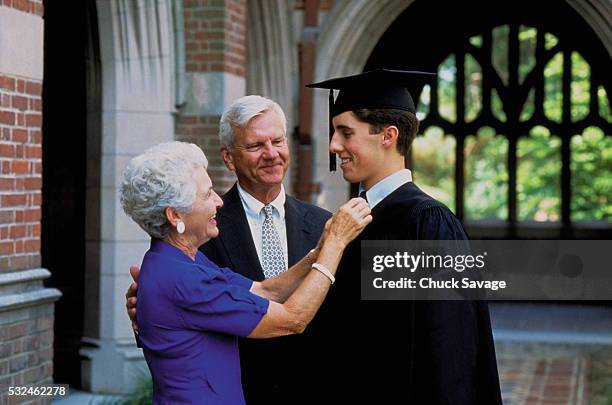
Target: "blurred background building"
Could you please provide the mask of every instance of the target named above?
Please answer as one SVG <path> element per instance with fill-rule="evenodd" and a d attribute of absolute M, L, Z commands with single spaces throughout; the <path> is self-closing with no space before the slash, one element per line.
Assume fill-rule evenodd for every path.
<path fill-rule="evenodd" d="M 116 192 L 127 160 L 153 144 L 173 139 L 195 142 L 206 151 L 217 192 L 225 192 L 235 180 L 222 163 L 217 135 L 219 116 L 232 100 L 245 94 L 260 94 L 278 101 L 286 112 L 293 158 L 285 186 L 293 195 L 333 210 L 348 198 L 351 190 L 338 173 L 327 172 L 327 93 L 304 88 L 303 84 L 380 67 L 439 72 L 436 81 L 410 89 L 417 98 L 423 127 L 407 160 L 417 183 L 456 212 L 473 238 L 612 239 L 612 112 L 612 5 L 609 0 L 484 1 L 466 0 L 85 0 L 77 2 L 29 0 L 0 0 L 0 386 L 57 381 L 96 393 L 125 393 L 143 371 L 143 354 L 136 347 L 124 307 L 129 265 L 140 261 L 149 244 L 146 235 L 122 213 Z M 583 312 L 573 310 L 552 313 L 541 306 L 531 311 L 522 307 L 504 319 L 536 313 L 572 321 Z M 594 318 L 603 331 L 610 331 L 608 303 L 600 303 Z M 497 314 L 509 313 L 520 304 L 506 304 Z"/>

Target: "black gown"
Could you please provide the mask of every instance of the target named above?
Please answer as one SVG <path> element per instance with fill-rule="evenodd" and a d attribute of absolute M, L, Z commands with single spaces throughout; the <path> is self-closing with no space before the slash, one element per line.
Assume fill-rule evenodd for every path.
<path fill-rule="evenodd" d="M 319 378 L 324 385 L 327 378 L 332 391 L 324 396 L 335 404 L 356 401 L 381 404 L 418 404 L 489 405 L 502 404 L 497 367 L 487 303 L 483 301 L 360 301 L 360 240 L 465 240 L 467 237 L 460 223 L 447 207 L 424 193 L 413 183 L 406 183 L 382 200 L 372 211 L 373 220 L 359 237 L 347 247 L 337 274 L 337 279 L 314 322 L 309 327 L 321 340 L 318 345 L 321 366 Z"/>

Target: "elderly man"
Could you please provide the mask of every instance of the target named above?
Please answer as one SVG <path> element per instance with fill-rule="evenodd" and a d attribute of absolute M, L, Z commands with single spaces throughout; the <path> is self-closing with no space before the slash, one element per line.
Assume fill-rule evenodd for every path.
<path fill-rule="evenodd" d="M 326 221 L 331 216 L 329 212 L 286 195 L 282 182 L 288 168 L 290 157 L 286 136 L 286 119 L 281 107 L 275 102 L 260 96 L 253 95 L 240 98 L 233 102 L 222 115 L 220 123 L 220 138 L 222 155 L 227 168 L 237 174 L 238 182 L 223 196 L 224 206 L 217 215 L 221 236 L 202 246 L 201 250 L 213 261 L 221 266 L 226 266 L 256 281 L 272 277 L 295 263 L 316 245 Z M 283 403 L 297 392 L 302 392 L 307 389 L 311 376 L 307 375 L 309 361 L 310 340 L 308 331 L 303 335 L 263 341 L 243 340 L 240 344 L 243 384 L 247 403 Z M 270 215 L 264 210 L 265 206 L 272 207 Z"/>
<path fill-rule="evenodd" d="M 221 118 L 219 134 L 223 159 L 228 169 L 236 173 L 238 181 L 223 197 L 223 207 L 218 210 L 217 219 L 220 236 L 203 245 L 200 249 L 211 260 L 221 267 L 227 267 L 255 281 L 261 281 L 279 274 L 293 265 L 315 247 L 326 222 L 332 215 L 327 211 L 286 195 L 282 182 L 289 166 L 290 157 L 286 134 L 286 118 L 280 106 L 272 100 L 260 96 L 252 95 L 238 98 L 226 109 Z M 265 404 L 284 403 L 297 393 L 306 394 L 311 391 L 312 370 L 323 365 L 312 363 L 313 356 L 309 354 L 314 348 L 308 329 L 303 335 L 258 341 L 253 339 L 240 341 L 240 351 L 242 371 L 242 381 L 246 402 L 250 404 Z M 126 295 L 130 306 L 133 301 L 134 284 Z M 132 267 L 131 272 L 137 276 L 137 270 Z"/>

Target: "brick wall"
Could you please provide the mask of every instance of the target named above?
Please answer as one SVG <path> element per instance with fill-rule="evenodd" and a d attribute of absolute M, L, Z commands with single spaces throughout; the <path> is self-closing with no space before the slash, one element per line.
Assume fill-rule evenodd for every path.
<path fill-rule="evenodd" d="M 246 0 L 184 0 L 183 4 L 185 37 L 185 66 L 187 74 L 212 73 L 225 73 L 241 77 L 245 77 L 246 39 Z M 209 173 L 218 192 L 223 193 L 235 182 L 235 176 L 225 168 L 219 150 L 218 132 L 219 114 L 209 115 L 182 112 L 177 115 L 175 133 L 178 140 L 197 143 L 205 152 L 209 160 Z"/>
<path fill-rule="evenodd" d="M 229 189 L 233 184 L 235 180 L 235 176 L 225 168 L 220 152 L 220 144 L 218 135 L 219 123 L 219 116 L 205 116 L 183 115 L 177 118 L 175 132 L 177 139 L 198 144 L 205 152 L 209 162 L 208 173 L 212 180 L 216 191 L 223 193 Z"/>
<path fill-rule="evenodd" d="M 0 403 L 16 404 L 29 403 L 36 404 L 50 402 L 42 398 L 28 402 L 25 398 L 9 397 L 5 390 L 7 386 L 15 386 L 52 384 L 53 362 L 53 306 L 43 305 L 17 311 L 12 314 L 13 322 L 0 325 L 0 387 L 4 390 L 0 394 Z"/>
<path fill-rule="evenodd" d="M 0 0 L 0 4 L 21 11 L 39 16 L 43 16 L 44 9 L 42 0 Z"/>
<path fill-rule="evenodd" d="M 228 72 L 245 77 L 245 62 L 246 0 L 184 0 L 184 9 L 186 70 L 201 72 Z"/>
<path fill-rule="evenodd" d="M 0 271 L 10 271 L 31 268 L 40 266 L 40 254 L 42 166 L 42 135 L 41 131 L 42 117 L 41 82 L 0 74 Z"/>

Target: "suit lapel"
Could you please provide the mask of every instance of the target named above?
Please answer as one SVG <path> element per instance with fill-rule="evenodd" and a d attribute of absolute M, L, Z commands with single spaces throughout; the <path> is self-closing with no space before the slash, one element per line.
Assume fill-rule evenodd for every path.
<path fill-rule="evenodd" d="M 219 237 L 225 249 L 233 268 L 239 268 L 243 269 L 243 274 L 254 280 L 263 280 L 263 273 L 254 243 L 244 208 L 241 202 L 236 183 L 222 198 L 224 202 L 224 206 L 219 210 L 218 214 L 220 218 L 219 225 L 220 232 Z"/>
<path fill-rule="evenodd" d="M 288 260 L 289 266 L 291 266 L 298 262 L 306 253 L 306 247 L 312 245 L 308 242 L 312 237 L 312 233 L 309 225 L 306 220 L 304 210 L 293 197 L 287 196 L 285 204 L 285 220 L 287 239 Z"/>

